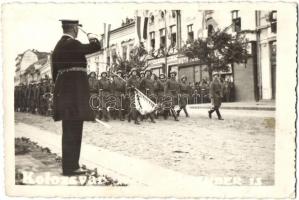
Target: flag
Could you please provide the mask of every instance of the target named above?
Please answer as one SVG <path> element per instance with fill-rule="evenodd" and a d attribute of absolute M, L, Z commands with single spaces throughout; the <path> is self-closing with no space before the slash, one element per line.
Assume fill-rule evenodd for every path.
<path fill-rule="evenodd" d="M 135 105 L 137 110 L 143 115 L 151 113 L 156 109 L 157 105 L 150 99 L 140 91 L 139 90 L 135 88 Z"/>
<path fill-rule="evenodd" d="M 142 16 L 141 15 L 137 9 L 136 14 L 136 28 L 137 38 L 139 43 L 142 42 L 147 39 L 148 31 L 148 11 L 143 11 Z"/>
<path fill-rule="evenodd" d="M 105 22 L 104 24 L 104 35 L 103 46 L 104 48 L 108 48 L 109 47 L 109 43 L 110 35 L 111 24 L 108 24 L 108 26 Z"/>

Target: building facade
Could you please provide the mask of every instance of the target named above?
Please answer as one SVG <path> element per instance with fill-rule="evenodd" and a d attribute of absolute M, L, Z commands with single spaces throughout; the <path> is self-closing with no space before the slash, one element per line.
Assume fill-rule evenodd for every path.
<path fill-rule="evenodd" d="M 51 78 L 51 72 L 50 53 L 46 52 L 40 52 L 36 50 L 32 49 L 34 50 L 28 50 L 23 53 L 18 55 L 16 59 L 16 68 L 15 75 L 14 79 L 15 85 L 24 84 L 26 85 L 32 82 L 38 81 L 42 78 L 46 77 Z"/>

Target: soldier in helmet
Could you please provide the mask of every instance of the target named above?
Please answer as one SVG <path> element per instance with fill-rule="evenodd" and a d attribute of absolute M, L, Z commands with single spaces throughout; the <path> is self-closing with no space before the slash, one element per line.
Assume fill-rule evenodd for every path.
<path fill-rule="evenodd" d="M 109 96 L 111 93 L 111 83 L 109 78 L 107 77 L 108 73 L 106 72 L 102 72 L 101 74 L 101 78 L 98 82 L 98 87 L 100 91 L 100 94 L 102 106 L 102 114 L 104 118 L 105 121 L 109 121 L 109 116 L 106 104 L 107 101 L 106 100 Z"/>
<path fill-rule="evenodd" d="M 157 116 L 162 113 L 164 112 L 164 110 L 163 106 L 162 106 L 165 95 L 164 92 L 165 84 L 167 80 L 165 74 L 164 75 L 163 73 L 159 75 L 159 79 L 156 82 L 156 86 L 155 90 L 156 88 L 157 102 L 158 103 L 160 110 L 159 108 Z M 168 115 L 167 113 L 164 113 L 164 117 L 165 119 L 169 116 Z"/>
<path fill-rule="evenodd" d="M 180 100 L 179 105 L 180 107 L 178 111 L 177 112 L 177 116 L 179 116 L 181 110 L 183 109 L 185 113 L 186 117 L 189 117 L 189 115 L 187 111 L 186 106 L 188 102 L 188 100 L 191 90 L 191 88 L 187 82 L 187 78 L 184 74 L 181 78 L 181 81 L 179 85 L 180 91 Z"/>
<path fill-rule="evenodd" d="M 177 82 L 175 76 L 176 78 L 177 73 L 175 71 L 171 71 L 173 72 L 170 72 L 170 79 L 167 80 L 165 84 L 164 91 L 165 95 L 170 96 L 172 99 L 171 103 L 170 110 L 169 110 L 172 116 L 174 117 L 175 121 L 178 121 L 177 115 L 174 110 L 174 107 L 177 103 L 177 99 L 179 88 L 179 83 Z"/>
<path fill-rule="evenodd" d="M 138 118 L 138 113 L 135 106 L 134 101 L 134 90 L 135 88 L 139 89 L 140 85 L 140 81 L 138 79 L 137 74 L 137 70 L 136 68 L 132 68 L 130 73 L 130 77 L 127 82 L 127 90 L 129 94 L 131 102 L 130 103 L 130 110 L 128 116 L 128 121 L 130 122 L 132 117 L 132 120 L 133 118 L 135 124 L 139 125 L 140 123 L 138 121 L 137 116 Z"/>
<path fill-rule="evenodd" d="M 140 87 L 141 91 L 149 97 L 155 95 L 155 85 L 154 80 L 150 77 L 152 77 L 152 71 L 148 69 L 148 70 L 145 71 L 145 77 L 141 80 L 140 85 Z M 152 123 L 155 123 L 154 117 L 154 113 L 150 113 L 146 116 L 150 117 Z M 150 99 L 153 100 L 154 102 L 154 99 Z"/>
<path fill-rule="evenodd" d="M 113 95 L 114 94 L 116 96 L 118 104 L 118 112 L 120 120 L 123 121 L 124 119 L 122 111 L 123 107 L 123 101 L 125 97 L 126 82 L 122 79 L 122 71 L 120 70 L 118 70 L 115 77 L 114 78 L 112 82 Z"/>
<path fill-rule="evenodd" d="M 98 85 L 99 87 L 97 77 L 96 78 L 96 73 L 94 72 L 90 72 L 88 79 L 89 87 L 90 97 L 94 98 L 95 95 L 98 95 L 99 90 Z M 94 112 L 96 118 L 98 118 L 98 112 L 96 109 Z"/>
<path fill-rule="evenodd" d="M 223 95 L 222 92 L 222 86 L 220 82 L 218 73 L 213 73 L 213 81 L 211 82 L 210 89 L 210 99 L 211 97 L 212 108 L 208 111 L 209 117 L 210 118 L 212 118 L 212 114 L 215 110 L 219 120 L 223 120 L 222 116 L 221 115 L 219 109 L 221 105 Z"/>

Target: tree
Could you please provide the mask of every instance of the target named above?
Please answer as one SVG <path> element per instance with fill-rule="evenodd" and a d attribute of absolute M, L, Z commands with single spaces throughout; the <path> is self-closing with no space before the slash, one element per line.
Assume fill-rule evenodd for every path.
<path fill-rule="evenodd" d="M 137 68 L 138 73 L 139 72 L 144 70 L 148 67 L 147 60 L 149 54 L 148 53 L 145 49 L 142 43 L 138 46 L 135 46 L 134 48 L 130 50 L 129 59 L 125 59 L 119 55 L 117 55 L 117 65 L 116 70 L 121 70 L 125 73 L 129 73 L 132 68 Z"/>
<path fill-rule="evenodd" d="M 233 66 L 233 63 L 246 63 L 249 56 L 247 52 L 247 48 L 248 42 L 244 35 L 237 34 L 234 36 L 223 31 L 218 30 L 205 39 L 199 38 L 193 41 L 188 41 L 178 52 L 182 54 L 191 59 L 197 58 L 202 63 L 207 65 L 207 69 L 209 74 L 209 78 L 211 81 L 213 71 L 227 71 L 230 65 Z"/>

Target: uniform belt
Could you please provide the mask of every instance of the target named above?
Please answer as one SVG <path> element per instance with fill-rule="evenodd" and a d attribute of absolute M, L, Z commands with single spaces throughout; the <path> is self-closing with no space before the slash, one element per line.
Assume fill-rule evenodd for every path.
<path fill-rule="evenodd" d="M 72 67 L 70 68 L 62 69 L 58 70 L 58 73 L 61 74 L 68 72 L 72 72 L 76 71 L 87 72 L 87 69 L 82 67 Z"/>

